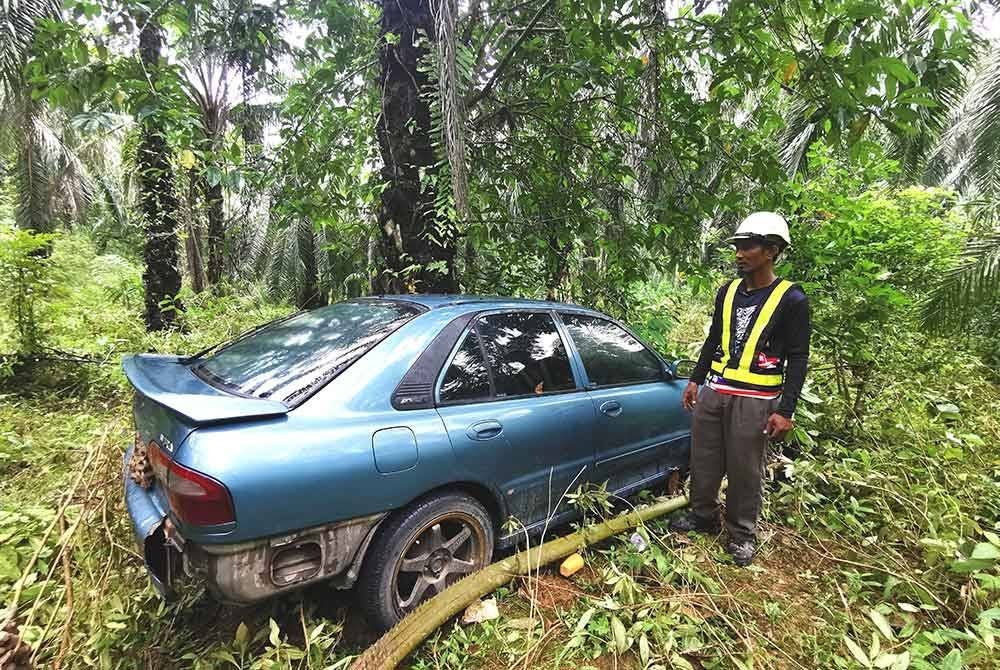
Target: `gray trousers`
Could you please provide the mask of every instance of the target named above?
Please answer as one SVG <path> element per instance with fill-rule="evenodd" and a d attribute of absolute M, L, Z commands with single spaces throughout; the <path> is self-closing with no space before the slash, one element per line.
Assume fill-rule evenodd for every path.
<path fill-rule="evenodd" d="M 731 539 L 738 542 L 754 539 L 756 524 L 761 507 L 764 463 L 768 438 L 764 431 L 768 418 L 778 405 L 779 400 L 744 397 L 719 393 L 704 386 L 699 393 L 692 420 L 692 445 L 690 463 L 690 501 L 692 514 L 705 523 L 715 523 L 719 514 L 719 488 L 724 475 L 728 477 L 727 499 L 725 524 Z"/>

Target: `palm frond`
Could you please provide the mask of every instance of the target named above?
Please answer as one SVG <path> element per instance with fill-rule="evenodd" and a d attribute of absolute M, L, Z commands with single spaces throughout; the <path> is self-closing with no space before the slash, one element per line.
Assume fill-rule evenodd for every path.
<path fill-rule="evenodd" d="M 242 137 L 249 143 L 262 143 L 264 136 L 264 129 L 279 122 L 281 115 L 281 104 L 274 102 L 265 103 L 240 103 L 235 105 L 230 112 L 229 117 L 231 123 L 240 130 Z"/>
<path fill-rule="evenodd" d="M 953 108 L 950 127 L 942 134 L 929 159 L 928 167 L 930 179 L 959 189 L 965 193 L 988 197 L 1000 196 L 1000 39 L 983 46 L 964 94 Z"/>
<path fill-rule="evenodd" d="M 958 265 L 944 274 L 940 282 L 932 288 L 922 305 L 921 316 L 927 326 L 940 330 L 956 328 L 979 312 L 984 304 L 991 303 L 1000 298 L 1000 230 L 968 244 Z"/>
<path fill-rule="evenodd" d="M 3 117 L 9 112 L 8 107 L 23 95 L 23 70 L 30 47 L 34 39 L 36 25 L 42 19 L 59 17 L 61 2 L 57 0 L 0 0 L 0 111 L 4 112 Z"/>
<path fill-rule="evenodd" d="M 33 104 L 22 105 L 19 113 L 24 131 L 19 138 L 15 177 L 17 200 L 15 215 L 19 227 L 38 232 L 52 232 L 51 215 L 52 175 L 51 146 L 46 146 L 47 134 L 38 132 L 40 124 L 36 123 L 38 111 Z"/>
<path fill-rule="evenodd" d="M 785 117 L 786 121 L 785 126 L 779 138 L 779 156 L 782 166 L 789 176 L 793 176 L 805 166 L 803 162 L 809 147 L 818 134 L 818 127 L 816 123 L 809 121 L 805 115 L 807 106 L 804 101 L 796 101 L 791 104 Z"/>

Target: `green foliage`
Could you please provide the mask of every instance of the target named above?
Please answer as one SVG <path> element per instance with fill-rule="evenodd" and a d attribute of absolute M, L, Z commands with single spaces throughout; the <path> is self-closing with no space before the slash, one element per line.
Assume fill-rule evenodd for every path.
<path fill-rule="evenodd" d="M 973 40 L 963 8 L 948 2 L 721 3 L 680 7 L 668 17 L 655 3 L 534 1 L 509 7 L 490 2 L 463 5 L 454 47 L 469 186 L 469 214 L 458 213 L 441 136 L 448 132 L 435 76 L 427 89 L 440 164 L 419 179 L 436 194 L 434 240 L 456 239 L 461 287 L 471 292 L 571 299 L 625 318 L 670 357 L 694 358 L 703 340 L 714 288 L 731 272 L 720 242 L 747 211 L 768 207 L 788 214 L 795 238 L 780 272 L 803 284 L 812 301 L 815 330 L 810 378 L 799 407 L 794 442 L 766 514 L 808 559 L 789 559 L 766 535 L 760 565 L 736 572 L 710 538 L 683 544 L 657 525 L 643 529 L 644 552 L 621 539 L 590 552 L 569 606 L 539 616 L 530 590 L 501 590 L 502 620 L 441 631 L 411 660 L 419 668 L 507 664 L 703 668 L 797 667 L 986 668 L 995 654 L 1000 592 L 996 368 L 966 350 L 966 337 L 996 357 L 995 253 L 987 241 L 962 249 L 968 235 L 992 241 L 992 226 L 968 220 L 953 191 L 909 185 L 929 158 L 931 177 L 988 201 L 996 171 L 996 57 L 988 50 L 961 107 L 954 106 Z M 120 446 L 130 439 L 119 356 L 132 351 L 194 352 L 289 311 L 286 302 L 366 293 L 374 277 L 449 271 L 450 260 L 384 268 L 388 240 L 375 223 L 384 187 L 375 132 L 379 119 L 377 3 L 171 3 L 151 9 L 164 32 L 169 57 L 144 67 L 132 49 L 142 8 L 112 0 L 69 0 L 58 21 L 44 1 L 11 5 L 40 18 L 1 48 L 0 105 L 31 101 L 0 120 L 0 304 L 0 353 L 33 354 L 34 365 L 0 400 L 0 596 L 5 602 L 36 550 L 40 561 L 28 571 L 20 614 L 42 665 L 53 663 L 65 641 L 64 667 L 344 668 L 358 648 L 347 636 L 343 608 L 316 607 L 332 596 L 308 593 L 232 615 L 196 592 L 169 606 L 149 591 L 120 500 Z M 223 197 L 225 277 L 211 292 L 194 293 L 193 271 L 176 299 L 187 308 L 176 331 L 146 334 L 134 184 L 137 126 L 153 120 L 163 129 L 190 263 L 207 253 L 208 189 Z M 939 339 L 920 332 L 916 305 L 938 276 L 945 277 L 943 306 L 962 324 L 961 338 Z M 66 520 L 81 529 L 40 538 L 90 447 L 100 455 Z M 592 486 L 569 496 L 591 518 L 613 513 L 608 491 Z M 49 226 L 72 222 L 78 230 L 49 238 L 9 227 L 13 216 Z"/>
<path fill-rule="evenodd" d="M 878 367 L 887 370 L 896 361 L 885 353 L 892 350 L 897 333 L 890 325 L 916 321 L 911 305 L 929 283 L 955 261 L 967 224 L 953 192 L 915 187 L 900 189 L 889 185 L 896 165 L 873 155 L 857 161 L 841 160 L 818 148 L 810 154 L 815 173 L 808 179 L 797 179 L 788 187 L 788 210 L 794 213 L 791 223 L 793 243 L 781 271 L 801 283 L 811 300 L 815 347 L 830 352 L 838 380 L 838 392 L 851 412 L 861 411 L 851 403 L 860 402 Z"/>
<path fill-rule="evenodd" d="M 941 331 L 955 333 L 971 322 L 978 322 L 995 333 L 1000 326 L 1000 321 L 994 313 L 1000 304 L 1000 232 L 992 232 L 980 238 L 970 241 L 957 264 L 945 272 L 934 284 L 926 299 L 922 301 L 922 318 L 925 324 Z"/>
<path fill-rule="evenodd" d="M 35 353 L 43 346 L 46 336 L 44 323 L 46 300 L 60 289 L 59 278 L 48 255 L 55 236 L 26 230 L 19 230 L 0 224 L 0 284 L 7 288 L 0 297 L 0 307 L 6 314 L 12 327 L 12 332 L 5 332 L 5 328 L 0 327 L 0 351 L 25 355 Z"/>

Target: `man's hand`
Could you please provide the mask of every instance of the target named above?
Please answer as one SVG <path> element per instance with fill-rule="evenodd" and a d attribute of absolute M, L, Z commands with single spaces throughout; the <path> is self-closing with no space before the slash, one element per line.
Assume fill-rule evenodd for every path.
<path fill-rule="evenodd" d="M 778 413 L 772 413 L 769 417 L 765 428 L 763 432 L 772 440 L 777 441 L 782 441 L 787 434 L 793 429 L 794 425 L 792 420 Z"/>
<path fill-rule="evenodd" d="M 696 404 L 699 385 L 694 382 L 689 382 L 682 395 L 682 407 L 687 410 L 692 410 Z"/>

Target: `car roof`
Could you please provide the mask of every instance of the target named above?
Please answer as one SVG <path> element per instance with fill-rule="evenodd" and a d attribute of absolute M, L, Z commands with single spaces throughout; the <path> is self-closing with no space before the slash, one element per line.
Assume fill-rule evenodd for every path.
<path fill-rule="evenodd" d="M 498 296 L 483 296 L 463 294 L 398 294 L 396 295 L 381 295 L 368 297 L 414 302 L 433 310 L 445 307 L 459 307 L 465 305 L 476 311 L 483 310 L 517 307 L 541 309 L 569 309 L 601 314 L 595 310 L 571 303 Z"/>

